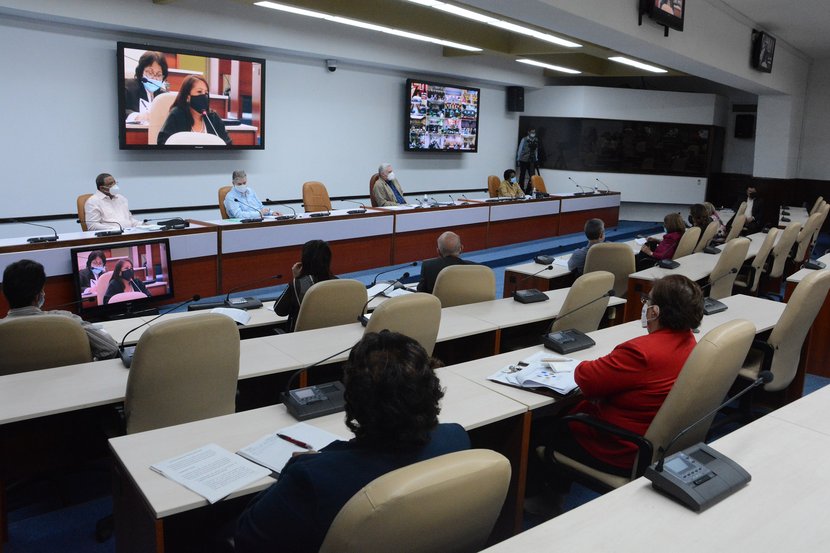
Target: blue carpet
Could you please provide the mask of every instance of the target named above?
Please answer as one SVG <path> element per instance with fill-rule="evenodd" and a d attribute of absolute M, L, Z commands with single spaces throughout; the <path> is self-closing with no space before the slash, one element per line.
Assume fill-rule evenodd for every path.
<path fill-rule="evenodd" d="M 112 500 L 107 496 L 87 502 L 29 517 L 9 525 L 10 539 L 3 549 L 7 553 L 111 553 L 115 551 L 115 540 L 111 539 L 102 544 L 96 542 L 94 535 L 96 521 L 112 513 Z M 102 478 L 110 479 L 109 475 L 102 475 Z"/>

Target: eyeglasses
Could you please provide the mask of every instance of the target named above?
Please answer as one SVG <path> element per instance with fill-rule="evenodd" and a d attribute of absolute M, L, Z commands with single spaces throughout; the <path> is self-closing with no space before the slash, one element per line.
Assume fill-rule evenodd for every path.
<path fill-rule="evenodd" d="M 160 72 L 158 73 L 154 73 L 147 71 L 146 70 L 143 74 L 144 77 L 155 80 L 159 81 L 163 81 L 164 77 L 164 74 Z"/>

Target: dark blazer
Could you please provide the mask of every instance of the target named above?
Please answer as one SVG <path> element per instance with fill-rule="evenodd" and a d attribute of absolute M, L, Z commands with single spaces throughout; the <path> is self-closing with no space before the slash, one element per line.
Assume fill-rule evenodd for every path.
<path fill-rule="evenodd" d="M 121 281 L 121 279 L 113 277 L 110 281 L 103 299 L 105 305 L 109 304 L 110 299 L 117 294 L 125 291 L 125 287 Z M 138 291 L 143 293 L 148 297 L 151 295 L 144 284 L 139 280 L 133 277 L 132 284 L 134 291 Z"/>
<path fill-rule="evenodd" d="M 157 140 L 157 144 L 164 145 L 169 137 L 178 132 L 187 132 L 191 131 L 192 126 L 188 118 L 188 113 L 176 106 L 171 109 L 171 110 L 164 124 L 159 132 Z M 224 124 L 218 114 L 212 111 L 208 111 L 208 117 L 211 123 L 205 123 L 207 133 L 218 135 L 227 144 L 231 146 L 232 142 L 225 129 Z M 214 133 L 214 126 L 216 131 Z"/>
<path fill-rule="evenodd" d="M 125 118 L 134 112 L 139 112 L 139 100 L 142 99 L 148 102 L 149 98 L 147 92 L 142 83 L 136 79 L 132 78 L 125 81 Z"/>
<path fill-rule="evenodd" d="M 317 280 L 309 275 L 305 275 L 298 278 L 292 279 L 283 293 L 275 303 L 274 310 L 279 316 L 288 316 L 288 320 L 289 332 L 293 332 L 295 327 L 298 314 L 304 297 L 309 288 L 316 283 L 325 280 L 338 278 L 332 274 L 328 279 Z"/>
<path fill-rule="evenodd" d="M 422 263 L 420 279 L 417 288 L 418 292 L 432 293 L 439 272 L 446 267 L 461 264 L 468 264 L 471 263 L 455 256 L 448 256 L 444 257 L 440 257 L 427 260 Z"/>

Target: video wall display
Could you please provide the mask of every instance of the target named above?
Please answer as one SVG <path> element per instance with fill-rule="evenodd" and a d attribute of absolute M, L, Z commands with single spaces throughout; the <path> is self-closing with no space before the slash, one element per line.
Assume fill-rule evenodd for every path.
<path fill-rule="evenodd" d="M 406 108 L 408 113 L 406 121 L 405 151 L 477 152 L 480 102 L 480 89 L 474 89 L 409 79 L 406 84 Z"/>

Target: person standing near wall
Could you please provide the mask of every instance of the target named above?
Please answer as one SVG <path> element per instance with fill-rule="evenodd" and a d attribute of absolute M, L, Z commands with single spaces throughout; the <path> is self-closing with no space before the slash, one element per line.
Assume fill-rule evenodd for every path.
<path fill-rule="evenodd" d="M 530 189 L 529 181 L 531 176 L 537 171 L 539 156 L 539 141 L 536 135 L 536 129 L 532 127 L 528 129 L 528 134 L 521 139 L 517 152 L 517 163 L 520 169 L 519 184 L 527 193 Z M 525 174 L 529 175 L 525 183 Z"/>

